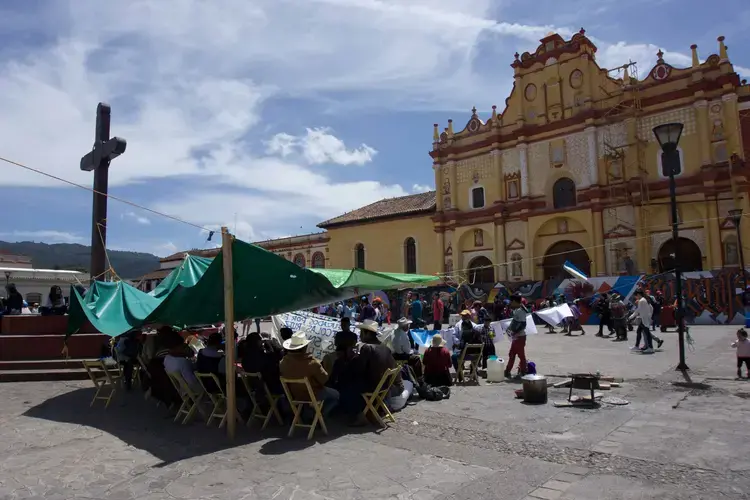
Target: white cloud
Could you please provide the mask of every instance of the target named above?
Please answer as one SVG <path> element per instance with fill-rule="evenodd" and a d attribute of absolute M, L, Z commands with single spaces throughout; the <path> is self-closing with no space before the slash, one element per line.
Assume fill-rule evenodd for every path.
<path fill-rule="evenodd" d="M 166 243 L 156 246 L 155 251 L 155 255 L 161 257 L 165 257 L 170 255 L 176 253 L 179 249 L 175 244 L 170 241 L 166 242 Z"/>
<path fill-rule="evenodd" d="M 139 215 L 134 212 L 127 212 L 123 214 L 122 218 L 128 218 L 133 220 L 139 224 L 145 225 L 149 225 L 151 224 L 151 220 L 145 216 Z"/>
<path fill-rule="evenodd" d="M 290 156 L 296 152 L 300 154 L 306 163 L 313 165 L 331 163 L 342 165 L 362 165 L 372 161 L 377 152 L 375 149 L 365 144 L 353 149 L 348 149 L 342 140 L 331 134 L 328 128 L 307 128 L 305 136 L 294 136 L 284 133 L 279 133 L 273 136 L 267 143 L 267 153 L 272 154 L 278 154 L 284 157 Z"/>
<path fill-rule="evenodd" d="M 73 233 L 53 230 L 38 230 L 36 231 L 18 231 L 4 232 L 0 233 L 0 238 L 9 239 L 13 241 L 19 241 L 26 240 L 51 243 L 84 243 L 84 238 Z"/>
<path fill-rule="evenodd" d="M 411 189 L 412 193 L 422 193 L 427 192 L 433 190 L 433 186 L 426 185 L 414 184 Z"/>

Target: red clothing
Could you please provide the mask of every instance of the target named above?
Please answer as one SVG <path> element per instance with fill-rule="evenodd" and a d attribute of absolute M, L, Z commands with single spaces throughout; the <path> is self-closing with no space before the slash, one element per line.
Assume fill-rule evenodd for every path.
<path fill-rule="evenodd" d="M 520 373 L 525 374 L 527 369 L 526 362 L 525 348 L 526 342 L 526 335 L 521 337 L 518 337 L 512 340 L 509 353 L 508 362 L 506 366 L 505 372 L 509 374 L 512 370 L 515 362 L 516 355 L 519 357 L 519 367 Z"/>
<path fill-rule="evenodd" d="M 422 362 L 425 375 L 438 374 L 449 371 L 452 365 L 451 354 L 445 347 L 430 347 L 425 351 Z"/>
<path fill-rule="evenodd" d="M 444 312 L 444 304 L 442 300 L 438 299 L 438 300 L 433 301 L 433 321 L 442 321 Z"/>

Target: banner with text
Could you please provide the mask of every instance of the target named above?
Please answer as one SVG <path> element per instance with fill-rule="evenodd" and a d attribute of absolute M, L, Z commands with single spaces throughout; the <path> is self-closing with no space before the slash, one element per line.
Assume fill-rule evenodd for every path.
<path fill-rule="evenodd" d="M 272 334 L 278 341 L 283 342 L 279 330 L 284 327 L 289 327 L 293 332 L 303 331 L 311 341 L 308 350 L 315 358 L 321 360 L 327 354 L 335 351 L 334 338 L 336 333 L 341 331 L 340 318 L 325 316 L 305 311 L 296 311 L 272 316 Z M 395 325 L 385 325 L 379 329 L 378 339 L 389 347 Z M 352 322 L 351 329 L 359 338 L 359 329 L 356 322 Z"/>

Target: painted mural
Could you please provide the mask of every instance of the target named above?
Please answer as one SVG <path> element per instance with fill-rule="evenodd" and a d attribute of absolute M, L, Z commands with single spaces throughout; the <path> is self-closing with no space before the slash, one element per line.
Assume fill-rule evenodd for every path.
<path fill-rule="evenodd" d="M 466 304 L 477 300 L 487 303 L 505 299 L 515 293 L 526 298 L 527 302 L 537 306 L 546 297 L 563 295 L 567 301 L 581 299 L 582 324 L 598 324 L 598 317 L 590 305 L 601 293 L 618 291 L 628 301 L 638 286 L 654 294 L 659 290 L 670 305 L 674 302 L 675 294 L 674 288 L 675 278 L 672 273 L 655 275 L 594 277 L 584 281 L 572 279 L 557 279 L 541 281 L 506 282 L 483 286 L 471 285 L 428 287 L 407 291 L 389 292 L 390 303 L 400 311 L 405 311 L 406 303 L 416 294 L 425 298 L 428 304 L 436 291 L 451 313 L 455 313 Z M 743 305 L 743 277 L 735 270 L 691 272 L 683 274 L 683 288 L 686 299 L 686 319 L 688 324 L 701 325 L 724 324 L 744 324 Z M 668 317 L 671 313 L 671 308 L 666 308 L 664 314 Z"/>

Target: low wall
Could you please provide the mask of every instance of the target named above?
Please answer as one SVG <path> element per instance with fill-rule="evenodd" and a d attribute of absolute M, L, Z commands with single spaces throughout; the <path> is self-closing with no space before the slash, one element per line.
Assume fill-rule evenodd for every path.
<path fill-rule="evenodd" d="M 0 321 L 0 334 L 27 335 L 42 335 L 59 334 L 63 335 L 67 332 L 68 316 L 51 316 L 29 315 L 5 315 Z M 81 333 L 97 333 L 93 326 L 87 321 L 81 329 Z"/>

